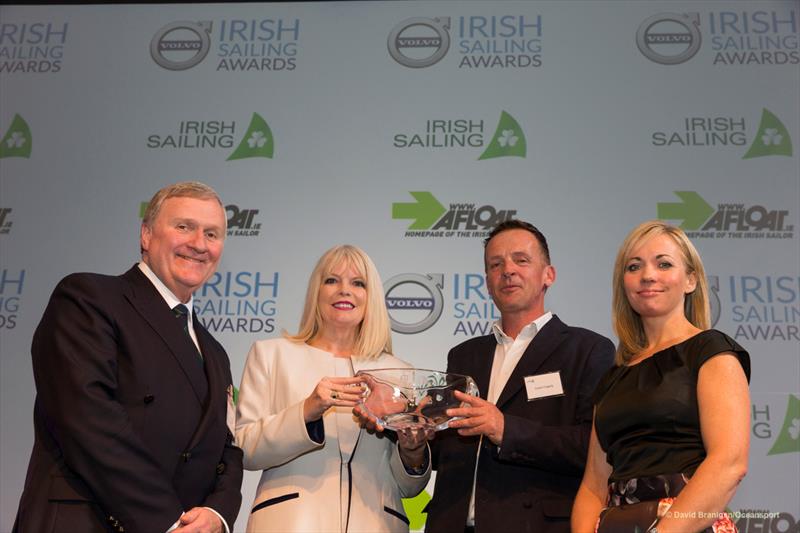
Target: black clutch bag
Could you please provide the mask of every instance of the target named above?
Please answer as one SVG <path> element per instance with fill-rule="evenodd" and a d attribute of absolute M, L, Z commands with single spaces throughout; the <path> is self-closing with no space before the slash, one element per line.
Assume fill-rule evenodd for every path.
<path fill-rule="evenodd" d="M 601 511 L 598 522 L 597 533 L 648 533 L 651 528 L 655 525 L 658 519 L 657 514 L 659 504 L 659 500 L 649 500 L 641 502 L 620 505 L 607 508 Z"/>

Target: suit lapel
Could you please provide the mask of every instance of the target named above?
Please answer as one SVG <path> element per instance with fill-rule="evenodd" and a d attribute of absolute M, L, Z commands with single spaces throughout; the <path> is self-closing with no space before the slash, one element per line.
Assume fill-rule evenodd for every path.
<path fill-rule="evenodd" d="M 494 356 L 497 342 L 494 335 L 489 335 L 480 338 L 481 345 L 477 351 L 470 353 L 473 359 L 470 366 L 471 368 L 469 375 L 474 379 L 478 388 L 480 397 L 486 399 L 488 395 L 489 385 Z"/>
<path fill-rule="evenodd" d="M 554 315 L 541 330 L 535 336 L 514 369 L 498 399 L 496 405 L 500 408 L 514 396 L 524 385 L 524 377 L 534 375 L 539 367 L 549 358 L 560 343 L 566 330 L 566 326 Z"/>
<path fill-rule="evenodd" d="M 210 335 L 198 321 L 195 313 L 193 317 L 195 330 L 203 357 L 205 370 L 208 382 L 207 402 L 205 404 L 201 420 L 192 438 L 190 447 L 195 445 L 204 435 L 209 425 L 216 420 L 217 412 L 215 408 L 221 401 L 225 402 L 227 400 L 220 400 L 220 395 L 227 395 L 228 382 L 221 366 L 223 362 Z"/>
<path fill-rule="evenodd" d="M 206 395 L 208 385 L 203 367 L 198 363 L 196 351 L 191 340 L 186 335 L 176 320 L 172 311 L 152 284 L 136 265 L 121 276 L 128 281 L 130 290 L 126 292 L 125 297 L 149 325 L 162 339 L 190 382 L 198 401 L 202 405 Z"/>

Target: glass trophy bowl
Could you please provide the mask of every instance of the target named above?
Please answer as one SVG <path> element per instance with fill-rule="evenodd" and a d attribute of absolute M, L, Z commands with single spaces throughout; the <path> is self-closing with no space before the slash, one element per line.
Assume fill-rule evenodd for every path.
<path fill-rule="evenodd" d="M 455 397 L 454 392 L 459 391 L 472 396 L 479 396 L 478 388 L 473 379 L 468 376 L 423 369 L 405 368 L 387 368 L 360 371 L 355 375 L 363 378 L 366 386 L 363 398 L 360 403 L 361 407 L 384 427 L 395 431 L 410 429 L 431 429 L 435 431 L 447 429 L 451 421 L 459 418 L 446 416 L 447 409 L 460 407 L 465 404 Z"/>

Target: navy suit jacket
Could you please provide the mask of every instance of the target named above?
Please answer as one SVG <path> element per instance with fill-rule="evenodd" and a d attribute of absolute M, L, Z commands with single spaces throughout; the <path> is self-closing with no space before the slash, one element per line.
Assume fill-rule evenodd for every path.
<path fill-rule="evenodd" d="M 242 452 L 235 445 L 226 424 L 228 387 L 232 384 L 229 361 L 221 345 L 194 319 L 195 331 L 204 357 L 201 363 L 193 344 L 160 294 L 136 265 L 120 277 L 81 273 L 68 276 L 57 285 L 33 338 L 32 357 L 37 394 L 34 410 L 35 441 L 14 528 L 20 533 L 119 531 L 130 533 L 163 533 L 176 521 L 182 512 L 196 506 L 209 506 L 222 515 L 232 529 L 241 502 Z"/>
<path fill-rule="evenodd" d="M 433 500 L 428 504 L 426 532 L 461 532 L 466 524 L 477 456 L 480 452 L 476 482 L 475 523 L 476 532 L 568 532 L 571 507 L 582 477 L 586 459 L 592 419 L 591 396 L 600 378 L 613 363 L 614 347 L 610 340 L 589 330 L 567 326 L 554 315 L 534 338 L 519 361 L 497 401 L 497 406 L 504 415 L 504 433 L 500 449 L 485 438 L 459 437 L 454 429 L 440 432 L 432 442 L 434 467 L 437 471 Z M 469 340 L 453 348 L 448 355 L 448 372 L 470 375 L 476 380 L 482 398 L 486 399 L 496 343 L 494 334 Z M 565 395 L 528 401 L 523 377 L 559 371 Z"/>

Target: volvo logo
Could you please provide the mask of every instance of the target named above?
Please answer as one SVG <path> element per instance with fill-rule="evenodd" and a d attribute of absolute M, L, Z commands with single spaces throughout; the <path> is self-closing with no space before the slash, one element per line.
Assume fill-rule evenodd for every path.
<path fill-rule="evenodd" d="M 443 274 L 400 274 L 384 282 L 385 297 L 392 330 L 398 333 L 409 334 L 419 333 L 426 330 L 436 323 L 441 315 L 443 308 L 443 297 L 441 292 L 444 278 Z"/>
<path fill-rule="evenodd" d="M 663 13 L 646 18 L 640 25 L 636 34 L 637 45 L 642 54 L 650 60 L 660 64 L 669 65 L 682 63 L 692 58 L 700 48 L 702 39 L 699 28 L 700 20 L 699 13 L 674 14 L 670 13 Z"/>
<path fill-rule="evenodd" d="M 450 24 L 450 17 L 427 18 L 417 17 L 404 20 L 395 26 L 391 31 L 388 38 L 388 51 L 392 58 L 402 65 L 413 68 L 421 68 L 430 66 L 441 60 L 449 50 L 450 38 L 448 31 Z"/>
<path fill-rule="evenodd" d="M 211 21 L 197 22 L 198 23 L 181 21 L 168 24 L 157 31 L 150 43 L 150 52 L 153 59 L 159 66 L 169 70 L 185 70 L 193 67 L 202 61 L 206 56 L 210 48 Z"/>

